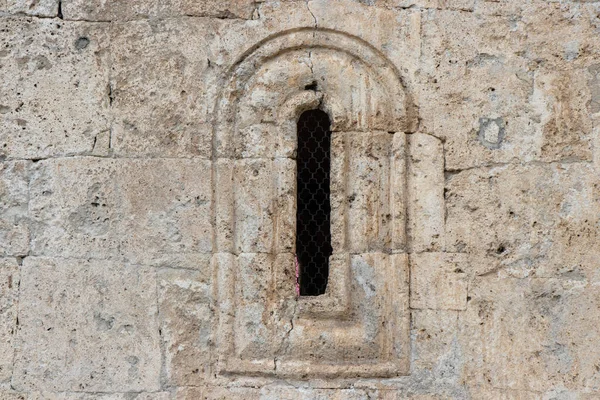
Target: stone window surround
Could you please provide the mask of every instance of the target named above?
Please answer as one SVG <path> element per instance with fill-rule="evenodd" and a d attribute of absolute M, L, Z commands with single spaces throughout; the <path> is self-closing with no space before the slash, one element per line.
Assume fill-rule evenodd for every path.
<path fill-rule="evenodd" d="M 281 33 L 268 38 L 252 48 L 231 69 L 229 83 L 218 100 L 213 143 L 216 245 L 214 260 L 216 305 L 219 317 L 215 327 L 216 349 L 214 371 L 216 376 L 251 376 L 302 379 L 309 377 L 328 378 L 380 378 L 409 374 L 409 260 L 411 252 L 440 250 L 434 242 L 440 239 L 441 220 L 428 217 L 443 210 L 443 196 L 435 185 L 443 175 L 443 168 L 430 175 L 431 163 L 410 163 L 411 151 L 425 145 L 433 159 L 442 160 L 441 146 L 436 139 L 428 135 L 414 133 L 417 124 L 412 101 L 396 68 L 378 51 L 358 38 L 336 31 L 309 29 L 301 29 Z M 378 248 L 355 248 L 352 239 L 345 236 L 349 229 L 346 208 L 347 169 L 334 165 L 349 162 L 342 157 L 348 152 L 336 152 L 332 143 L 332 244 L 334 248 L 330 269 L 330 284 L 324 296 L 295 298 L 289 269 L 293 266 L 293 249 L 275 233 L 267 247 L 248 246 L 239 236 L 244 230 L 244 223 L 237 214 L 235 187 L 244 168 L 240 163 L 267 160 L 274 165 L 293 158 L 297 119 L 303 111 L 319 108 L 328 113 L 332 121 L 332 139 L 344 147 L 345 137 L 353 135 L 389 137 L 389 212 L 393 221 L 385 245 Z M 383 345 L 389 355 L 364 362 L 336 362 L 335 357 L 321 362 L 298 360 L 283 354 L 288 350 L 291 333 L 304 319 L 318 324 L 323 321 L 343 321 L 350 318 L 352 298 L 350 291 L 353 260 L 362 256 L 379 258 L 375 262 L 385 273 L 388 282 L 383 289 L 388 297 L 385 321 L 392 322 Z M 292 295 L 263 301 L 279 304 L 271 308 L 271 314 L 281 312 L 280 324 L 272 341 L 282 341 L 272 357 L 246 358 L 236 350 L 236 320 L 243 312 L 238 307 L 241 295 L 236 283 L 241 258 L 247 257 L 249 247 L 253 255 L 261 254 L 271 259 L 269 280 L 275 289 Z M 276 144 L 261 147 L 275 150 L 270 155 L 246 153 L 238 147 L 240 131 L 252 125 L 244 120 L 255 116 L 251 113 L 244 114 L 244 108 L 253 101 L 252 90 L 260 86 L 252 81 L 263 66 L 297 52 L 308 54 L 310 72 L 301 73 L 279 102 L 271 103 L 267 120 L 274 129 Z M 352 110 L 354 99 L 344 99 L 333 83 L 329 88 L 323 77 L 333 76 L 316 72 L 328 53 L 348 55 L 352 58 L 364 60 L 374 81 L 384 81 L 385 92 L 373 92 L 387 108 L 382 114 L 378 105 L 363 103 L 364 110 Z M 295 180 L 287 176 L 274 179 L 278 182 L 273 197 L 295 190 Z M 409 190 L 415 186 L 432 189 L 413 202 Z M 437 226 L 418 230 L 423 237 L 409 235 L 412 226 L 433 224 Z M 411 210 L 420 209 L 425 217 L 409 218 Z M 349 343 L 360 339 L 362 334 L 349 332 Z M 324 66 L 331 73 L 338 72 L 336 63 Z M 289 205 L 284 213 L 295 215 L 295 204 Z M 303 90 L 316 81 L 318 90 Z M 283 227 L 295 235 L 294 224 Z M 270 198 L 264 204 L 277 203 L 277 199 Z M 258 134 L 263 140 L 267 135 L 263 132 Z M 340 346 L 347 342 L 340 339 Z"/>

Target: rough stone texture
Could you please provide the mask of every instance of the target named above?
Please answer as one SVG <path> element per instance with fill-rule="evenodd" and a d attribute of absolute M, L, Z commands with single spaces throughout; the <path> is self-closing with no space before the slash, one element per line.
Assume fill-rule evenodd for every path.
<path fill-rule="evenodd" d="M 170 269 L 160 269 L 158 273 L 158 295 L 160 331 L 164 361 L 162 383 L 171 386 L 196 386 L 207 378 L 208 370 L 205 360 L 211 356 L 209 351 L 211 331 L 210 321 L 211 309 L 210 305 L 211 301 L 209 278 L 204 271 L 200 272 L 188 270 Z"/>
<path fill-rule="evenodd" d="M 98 261 L 77 261 L 54 258 L 29 257 L 24 260 L 21 272 L 19 319 L 14 370 L 12 384 L 17 390 L 78 391 L 98 392 L 109 386 L 114 391 L 156 391 L 159 387 L 160 359 L 156 296 L 156 275 L 152 269 Z"/>
<path fill-rule="evenodd" d="M 411 309 L 435 309 L 462 310 L 466 309 L 467 293 L 467 276 L 465 272 L 467 268 L 467 255 L 458 253 L 418 253 L 410 255 L 411 273 Z"/>
<path fill-rule="evenodd" d="M 212 238 L 210 224 L 210 165 L 205 160 L 169 159 L 141 160 L 86 157 L 44 160 L 37 163 L 32 176 L 29 207 L 32 229 L 31 238 L 33 254 L 60 257 L 123 258 L 133 263 L 160 266 L 195 268 L 207 265 L 212 247 Z"/>
<path fill-rule="evenodd" d="M 15 162 L 0 162 L 0 255 L 5 256 L 23 256 L 29 253 L 29 227 L 27 222 L 28 216 L 28 205 L 29 195 L 28 187 L 30 162 L 26 161 L 19 161 Z"/>
<path fill-rule="evenodd" d="M 43 17 L 56 17 L 58 13 L 59 0 L 6 0 L 5 11 L 9 13 L 22 14 Z"/>
<path fill-rule="evenodd" d="M 211 130 L 209 112 L 212 108 L 218 86 L 215 77 L 214 56 L 206 44 L 206 36 L 215 31 L 215 23 L 201 19 L 184 18 L 164 21 L 158 24 L 143 20 L 130 23 L 113 24 L 111 29 L 112 75 L 110 85 L 114 122 L 112 129 L 112 145 L 114 153 L 120 156 L 150 157 L 155 156 L 184 157 L 200 156 L 210 157 L 211 141 Z M 136 9 L 127 2 L 116 2 L 129 10 Z M 186 43 L 180 42 L 183 37 Z"/>
<path fill-rule="evenodd" d="M 109 130 L 108 112 L 109 98 L 107 90 L 109 71 L 107 45 L 106 25 L 65 22 L 58 19 L 46 19 L 17 17 L 13 18 L 0 18 L 0 59 L 2 74 L 12 79 L 3 79 L 0 88 L 0 116 L 3 128 L 0 132 L 0 157 L 38 159 L 48 157 L 91 153 L 94 149 L 98 135 Z"/>
<path fill-rule="evenodd" d="M 17 327 L 17 317 L 18 295 L 20 280 L 19 267 L 17 263 L 14 259 L 10 259 L 0 258 L 0 387 L 5 384 L 10 382 L 12 375 L 14 357 L 14 352 L 13 348 L 15 335 Z"/>
<path fill-rule="evenodd" d="M 107 2 L 100 0 L 62 0 L 63 14 L 65 19 L 96 21 L 117 21 L 147 18 L 188 16 L 211 17 L 225 19 L 252 19 L 255 14 L 257 3 L 252 0 L 207 0 L 203 1 L 183 0 L 169 0 L 165 1 L 151 0 L 137 0 L 131 1 L 119 0 Z"/>
<path fill-rule="evenodd" d="M 598 1 L 552 0 L 246 0 L 208 1 L 0 0 L 0 399 L 101 400 L 245 399 L 282 400 L 598 399 L 600 391 L 600 236 L 600 7 Z M 327 291 L 323 296 L 297 298 L 295 293 L 296 121 L 301 112 L 318 107 L 327 112 L 332 122 L 331 213 L 332 251 Z"/>

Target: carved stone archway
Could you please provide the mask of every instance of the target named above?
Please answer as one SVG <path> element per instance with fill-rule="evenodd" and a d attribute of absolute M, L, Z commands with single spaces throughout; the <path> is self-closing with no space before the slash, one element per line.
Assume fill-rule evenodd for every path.
<path fill-rule="evenodd" d="M 220 316 L 215 327 L 217 375 L 230 374 L 300 378 L 389 377 L 407 374 L 409 369 L 408 273 L 406 227 L 406 134 L 412 132 L 417 124 L 414 106 L 397 69 L 382 53 L 361 39 L 339 31 L 305 28 L 275 34 L 253 46 L 230 68 L 228 80 L 217 103 L 213 142 L 215 225 L 215 297 Z M 331 203 L 332 256 L 330 260 L 330 283 L 324 296 L 296 298 L 294 287 L 296 121 L 302 111 L 319 108 L 328 113 L 332 122 Z"/>

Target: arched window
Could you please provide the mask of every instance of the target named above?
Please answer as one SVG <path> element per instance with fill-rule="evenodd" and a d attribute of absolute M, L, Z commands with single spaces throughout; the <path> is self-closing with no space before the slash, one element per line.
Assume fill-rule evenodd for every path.
<path fill-rule="evenodd" d="M 297 207 L 296 230 L 296 254 L 299 272 L 299 295 L 304 296 L 316 296 L 324 294 L 328 283 L 329 267 L 329 258 L 332 253 L 330 225 L 331 208 L 330 203 L 330 164 L 331 142 L 330 120 L 327 114 L 320 110 L 310 110 L 305 112 L 300 116 L 297 127 L 298 144 L 297 149 Z"/>

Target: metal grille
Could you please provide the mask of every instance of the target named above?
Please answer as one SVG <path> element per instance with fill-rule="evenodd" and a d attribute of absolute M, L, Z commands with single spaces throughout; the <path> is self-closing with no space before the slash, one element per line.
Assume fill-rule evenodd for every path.
<path fill-rule="evenodd" d="M 299 294 L 303 296 L 315 296 L 324 294 L 327 286 L 329 270 L 329 257 L 332 253 L 330 226 L 330 162 L 331 142 L 330 121 L 328 116 L 325 112 L 318 110 L 311 110 L 303 113 L 298 122 L 297 179 L 297 213 L 296 254 L 299 267 Z"/>

